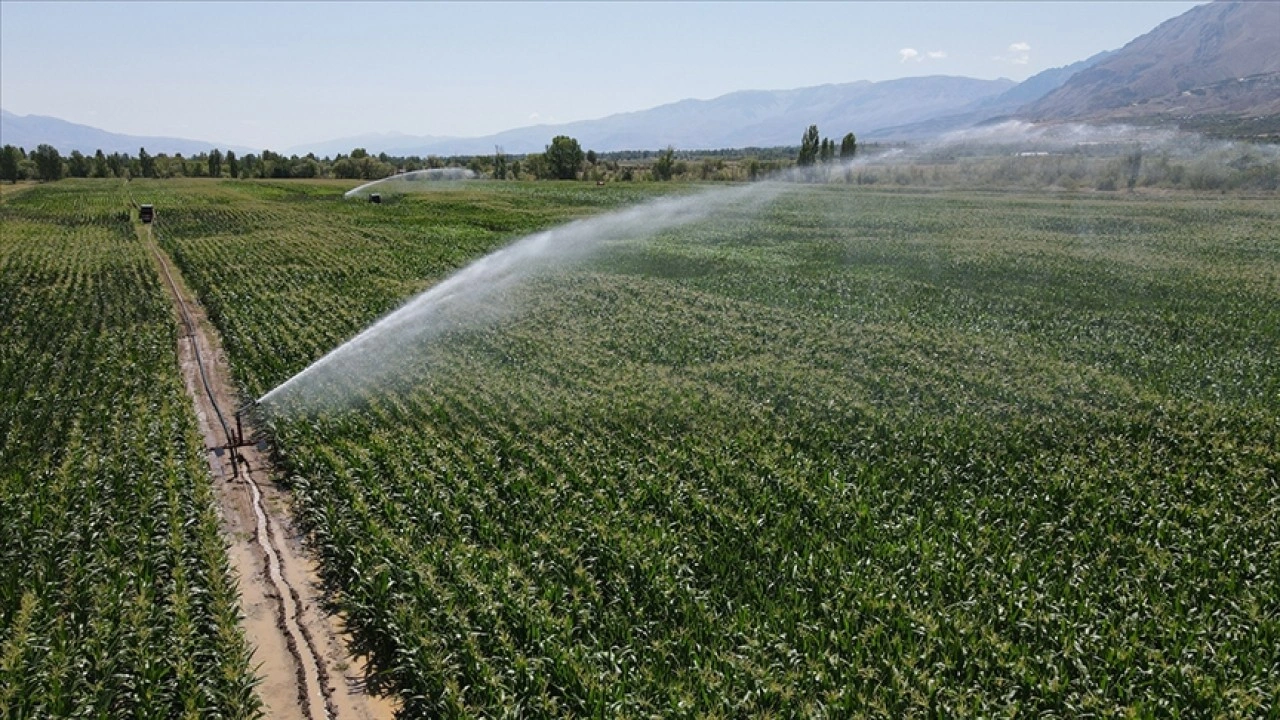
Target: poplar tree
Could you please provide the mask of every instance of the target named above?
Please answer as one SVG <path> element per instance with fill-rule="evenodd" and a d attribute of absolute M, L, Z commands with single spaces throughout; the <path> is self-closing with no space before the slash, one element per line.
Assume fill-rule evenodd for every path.
<path fill-rule="evenodd" d="M 7 180 L 15 184 L 19 176 L 19 171 L 20 157 L 18 148 L 12 145 L 4 145 L 2 150 L 0 150 L 0 180 Z"/>
<path fill-rule="evenodd" d="M 93 160 L 93 165 L 92 176 L 96 178 L 104 178 L 113 177 L 113 173 L 106 156 L 102 150 L 98 149 L 95 154 Z"/>
<path fill-rule="evenodd" d="M 828 138 L 824 138 L 821 142 L 820 151 L 820 159 L 823 164 L 829 163 L 835 158 L 835 142 Z"/>
<path fill-rule="evenodd" d="M 816 125 L 811 125 L 803 135 L 800 150 L 797 159 L 797 165 L 805 167 L 814 165 L 817 159 L 820 148 L 820 137 L 818 129 Z"/>
<path fill-rule="evenodd" d="M 840 147 L 840 156 L 842 160 L 850 160 L 856 155 L 856 139 L 854 133 L 850 132 L 843 137 Z"/>

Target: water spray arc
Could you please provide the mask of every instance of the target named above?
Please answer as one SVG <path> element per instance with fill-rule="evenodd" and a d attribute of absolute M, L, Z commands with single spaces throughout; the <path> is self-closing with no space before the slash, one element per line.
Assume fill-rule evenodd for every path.
<path fill-rule="evenodd" d="M 515 310 L 503 304 L 504 295 L 540 273 L 574 262 L 612 241 L 637 240 L 712 217 L 716 213 L 733 210 L 742 215 L 757 211 L 781 192 L 815 183 L 848 181 L 850 171 L 866 166 L 906 164 L 940 149 L 984 145 L 1065 149 L 1093 142 L 1167 143 L 1165 135 L 1129 128 L 1114 128 L 1095 132 L 1086 126 L 1041 127 L 1016 122 L 953 134 L 912 149 L 894 148 L 878 154 L 860 156 L 850 161 L 789 169 L 761 182 L 654 201 L 529 235 L 472 263 L 405 304 L 258 399 L 261 405 L 270 405 L 290 395 L 302 397 L 321 389 L 342 394 L 357 386 L 369 386 L 388 374 L 398 353 L 453 328 L 475 327 Z M 347 198 L 400 181 L 465 179 L 474 175 L 461 169 L 412 172 L 366 184 L 347 192 Z"/>
<path fill-rule="evenodd" d="M 257 400 L 264 407 L 291 395 L 301 395 L 304 390 L 332 389 L 360 377 L 360 383 L 373 384 L 383 377 L 399 352 L 453 328 L 482 325 L 515 310 L 502 305 L 503 295 L 540 274 L 582 259 L 608 242 L 651 238 L 658 233 L 709 218 L 718 213 L 731 211 L 741 215 L 757 211 L 790 186 L 777 182 L 762 182 L 749 185 L 717 189 L 677 198 L 667 198 L 567 224 L 526 236 L 472 263 L 411 300 Z"/>
<path fill-rule="evenodd" d="M 454 182 L 475 179 L 477 174 L 467 168 L 433 168 L 429 169 L 400 173 L 366 183 L 356 187 L 343 194 L 344 199 L 359 197 L 374 190 L 408 190 L 422 183 L 433 182 Z"/>

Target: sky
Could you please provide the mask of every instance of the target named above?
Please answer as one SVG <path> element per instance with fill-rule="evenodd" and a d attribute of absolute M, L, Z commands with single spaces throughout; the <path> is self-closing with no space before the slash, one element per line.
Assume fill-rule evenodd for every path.
<path fill-rule="evenodd" d="M 375 132 L 472 137 L 529 125 L 592 119 L 690 98 L 708 99 L 738 90 L 773 89 L 928 75 L 959 75 L 987 79 L 1006 77 L 1017 81 L 1122 45 L 1201 2 L 788 2 L 534 2 L 390 3 L 300 2 L 28 2 L 0 0 L 0 108 L 21 115 L 49 115 L 119 133 L 178 137 L 281 151 L 297 145 Z"/>

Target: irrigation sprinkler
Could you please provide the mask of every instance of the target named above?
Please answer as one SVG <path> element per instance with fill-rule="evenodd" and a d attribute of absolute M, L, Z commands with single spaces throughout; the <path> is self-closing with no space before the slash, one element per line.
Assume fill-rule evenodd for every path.
<path fill-rule="evenodd" d="M 226 448 L 231 454 L 231 460 L 233 467 L 233 477 L 238 478 L 239 474 L 239 465 L 243 460 L 240 453 L 239 448 L 254 445 L 254 442 L 246 442 L 244 438 L 242 417 L 244 413 L 256 407 L 258 403 L 254 400 L 236 409 L 234 413 L 235 421 L 235 430 L 228 439 Z"/>

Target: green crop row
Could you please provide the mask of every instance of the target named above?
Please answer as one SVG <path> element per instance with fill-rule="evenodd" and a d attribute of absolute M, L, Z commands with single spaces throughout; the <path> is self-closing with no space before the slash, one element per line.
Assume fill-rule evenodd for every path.
<path fill-rule="evenodd" d="M 0 717 L 168 718 L 193 717 L 247 718 L 259 715 L 248 646 L 239 629 L 238 600 L 218 528 L 203 450 L 177 364 L 175 319 L 151 258 L 134 233 L 125 192 L 119 183 L 83 182 L 41 186 L 0 203 L 0 569 Z"/>
<path fill-rule="evenodd" d="M 360 390 L 351 408 L 278 412 L 267 418 L 333 595 L 383 688 L 401 696 L 405 717 L 1273 716 L 1280 705 L 1280 236 L 1280 213 L 1268 199 L 1196 196 L 1007 195 L 873 192 L 857 187 L 800 187 L 750 216 L 718 217 L 641 242 L 613 242 L 592 259 L 507 293 L 513 313 L 488 326 L 454 328 L 405 351 L 395 383 Z M 417 290 L 512 234 L 607 206 L 580 201 L 581 187 L 484 185 L 406 196 L 382 207 L 345 201 L 328 185 L 281 196 L 269 184 L 157 185 L 177 208 L 164 241 L 212 309 L 247 393 L 268 391 Z M 236 193 L 234 230 L 218 226 L 210 197 Z"/>

